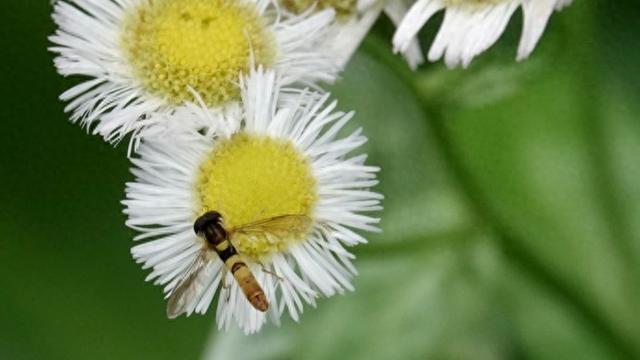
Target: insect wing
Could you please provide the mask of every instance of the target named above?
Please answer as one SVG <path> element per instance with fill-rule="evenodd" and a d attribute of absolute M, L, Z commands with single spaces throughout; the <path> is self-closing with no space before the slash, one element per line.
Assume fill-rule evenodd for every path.
<path fill-rule="evenodd" d="M 206 275 L 204 271 L 208 263 L 206 250 L 202 249 L 194 260 L 183 274 L 182 277 L 171 292 L 169 296 L 166 310 L 168 318 L 172 319 L 188 311 L 188 307 L 196 301 L 206 286 Z"/>
<path fill-rule="evenodd" d="M 229 232 L 231 236 L 238 235 L 252 236 L 269 234 L 276 237 L 281 238 L 299 233 L 302 234 L 309 230 L 311 223 L 311 219 L 304 215 L 283 215 L 261 220 L 251 223 L 239 226 L 230 230 Z"/>

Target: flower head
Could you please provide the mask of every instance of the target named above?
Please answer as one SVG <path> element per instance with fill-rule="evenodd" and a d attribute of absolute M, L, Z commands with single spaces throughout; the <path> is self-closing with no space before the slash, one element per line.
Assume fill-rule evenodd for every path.
<path fill-rule="evenodd" d="M 447 66 L 454 67 L 461 65 L 467 67 L 474 57 L 483 52 L 493 45 L 504 31 L 512 15 L 518 8 L 522 7 L 524 16 L 523 28 L 518 51 L 517 59 L 522 60 L 528 57 L 535 47 L 543 32 L 547 22 L 554 9 L 560 9 L 569 4 L 572 0 L 417 0 L 400 24 L 394 36 L 393 43 L 396 52 L 403 52 L 410 46 L 420 30 L 434 14 L 441 10 L 445 9 L 445 17 L 428 55 L 429 61 L 436 61 L 443 57 Z"/>
<path fill-rule="evenodd" d="M 367 141 L 359 129 L 344 138 L 337 135 L 354 114 L 335 111 L 335 102 L 326 105 L 328 96 L 304 92 L 282 98 L 280 85 L 274 72 L 260 70 L 241 80 L 242 107 L 234 112 L 212 112 L 199 106 L 189 105 L 191 110 L 165 116 L 169 122 L 182 121 L 184 117 L 199 117 L 213 124 L 209 127 L 144 137 L 133 162 L 136 181 L 127 184 L 125 205 L 128 218 L 127 225 L 141 232 L 135 239 L 145 242 L 132 248 L 133 257 L 154 271 L 147 277 L 162 285 L 168 297 L 172 297 L 208 246 L 193 230 L 194 222 L 204 214 L 219 213 L 234 250 L 256 279 L 269 303 L 266 315 L 252 306 L 229 268 L 229 261 L 223 262 L 220 248 L 209 251 L 193 291 L 181 300 L 174 315 L 205 312 L 216 295 L 218 327 L 226 329 L 235 321 L 247 333 L 257 332 L 269 317 L 276 322 L 285 309 L 295 321 L 303 310 L 303 303 L 314 305 L 317 296 L 329 296 L 353 289 L 350 280 L 355 273 L 351 255 L 345 247 L 365 242 L 354 230 L 375 231 L 378 220 L 366 213 L 379 210 L 382 196 L 368 189 L 377 183 L 375 175 L 379 168 L 364 165 L 366 155 L 352 156 L 348 155 Z M 246 224 L 254 224 L 251 230 L 246 230 Z"/>
<path fill-rule="evenodd" d="M 55 45 L 50 50 L 58 54 L 54 63 L 61 75 L 85 77 L 84 81 L 62 94 L 61 99 L 70 102 L 65 110 L 73 112 L 71 120 L 89 126 L 96 123 L 95 131 L 110 141 L 120 141 L 126 134 L 139 130 L 152 122 L 150 114 L 156 112 L 170 112 L 184 102 L 194 100 L 193 92 L 197 92 L 208 107 L 218 107 L 239 100 L 240 93 L 238 85 L 240 75 L 259 65 L 280 72 L 283 81 L 290 83 L 299 82 L 312 85 L 319 81 L 333 81 L 338 70 L 335 62 L 315 49 L 326 34 L 325 28 L 333 22 L 334 12 L 329 10 L 310 15 L 282 16 L 271 6 L 269 0 L 101 0 L 56 1 L 53 17 L 59 28 L 50 39 Z"/>
<path fill-rule="evenodd" d="M 320 11 L 324 9 L 334 9 L 337 19 L 330 27 L 330 35 L 325 42 L 324 49 L 341 67 L 345 66 L 378 18 L 384 12 L 394 24 L 398 25 L 406 13 L 408 8 L 403 0 L 386 1 L 382 0 L 280 0 L 281 7 L 287 12 L 298 14 L 310 11 Z M 424 61 L 418 42 L 413 40 L 402 53 L 410 67 L 415 68 Z"/>

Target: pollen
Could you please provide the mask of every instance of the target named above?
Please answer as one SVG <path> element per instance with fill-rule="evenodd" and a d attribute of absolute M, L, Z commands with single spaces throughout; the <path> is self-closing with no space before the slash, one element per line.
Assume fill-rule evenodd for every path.
<path fill-rule="evenodd" d="M 312 6 L 315 5 L 317 10 L 322 10 L 328 8 L 332 8 L 335 10 L 337 18 L 343 19 L 356 13 L 356 8 L 357 0 L 281 0 L 284 7 L 288 10 L 294 13 L 299 14 L 307 10 Z"/>
<path fill-rule="evenodd" d="M 275 46 L 273 34 L 268 30 L 264 20 L 251 2 L 239 0 L 155 0 L 145 1 L 124 19 L 122 43 L 135 75 L 146 90 L 173 103 L 194 100 L 189 87 L 197 91 L 208 106 L 217 106 L 239 97 L 238 78 L 241 73 L 247 73 L 252 62 L 269 68 L 273 63 L 275 56 Z"/>
<path fill-rule="evenodd" d="M 316 182 L 308 159 L 296 149 L 290 141 L 263 136 L 251 135 L 243 132 L 235 135 L 229 139 L 219 142 L 201 165 L 197 185 L 197 191 L 202 206 L 201 213 L 214 210 L 222 214 L 225 228 L 231 229 L 258 221 L 285 215 L 304 215 L 311 217 L 317 198 Z M 293 244 L 304 239 L 310 229 L 291 229 L 290 232 L 274 236 L 268 233 L 256 234 L 250 237 L 241 235 L 232 237 L 233 244 L 241 254 L 257 261 L 265 260 L 274 253 L 283 251 Z"/>

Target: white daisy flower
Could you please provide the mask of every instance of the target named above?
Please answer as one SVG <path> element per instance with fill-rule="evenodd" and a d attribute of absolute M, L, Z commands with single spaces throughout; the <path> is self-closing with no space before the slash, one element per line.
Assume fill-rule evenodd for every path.
<path fill-rule="evenodd" d="M 522 33 L 517 56 L 518 62 L 528 57 L 535 47 L 542 34 L 553 11 L 558 10 L 570 4 L 571 0 L 417 0 L 400 24 L 394 36 L 393 43 L 396 52 L 403 52 L 410 46 L 420 30 L 434 14 L 441 10 L 445 9 L 445 17 L 428 55 L 429 61 L 437 61 L 444 57 L 445 64 L 449 67 L 455 67 L 461 65 L 466 68 L 473 58 L 486 50 L 495 43 L 504 31 L 512 15 L 518 8 L 522 7 L 524 19 Z"/>
<path fill-rule="evenodd" d="M 55 3 L 53 18 L 59 28 L 49 40 L 56 45 L 49 49 L 57 54 L 55 64 L 59 73 L 65 76 L 80 76 L 84 80 L 61 95 L 61 99 L 69 102 L 66 111 L 72 111 L 71 121 L 87 126 L 96 125 L 94 131 L 109 141 L 115 142 L 151 123 L 147 115 L 154 112 L 170 112 L 185 101 L 194 101 L 192 90 L 199 93 L 208 107 L 218 107 L 239 99 L 238 81 L 241 73 L 246 73 L 255 65 L 276 69 L 286 83 L 300 82 L 311 86 L 319 81 L 333 81 L 339 69 L 331 59 L 316 49 L 327 34 L 326 28 L 334 21 L 334 11 L 328 10 L 317 13 L 283 17 L 270 4 L 270 0 L 62 0 Z"/>
<path fill-rule="evenodd" d="M 394 24 L 398 25 L 408 10 L 408 7 L 405 0 L 395 0 L 391 1 L 381 0 L 280 0 L 280 4 L 285 11 L 295 14 L 300 14 L 306 11 L 315 10 L 333 9 L 336 13 L 337 21 L 332 24 L 330 30 L 331 34 L 325 43 L 325 49 L 341 67 L 345 66 L 378 18 L 382 12 L 386 14 Z M 417 41 L 413 40 L 402 52 L 410 67 L 414 69 L 424 61 L 421 50 Z"/>
<path fill-rule="evenodd" d="M 273 71 L 259 70 L 241 81 L 242 111 L 235 113 L 212 113 L 204 108 L 193 105 L 194 111 L 168 115 L 168 121 L 182 121 L 189 116 L 205 118 L 215 125 L 205 129 L 145 137 L 139 147 L 132 171 L 137 179 L 126 186 L 125 212 L 128 216 L 127 225 L 141 233 L 134 239 L 145 242 L 132 248 L 134 258 L 152 271 L 147 279 L 164 286 L 170 318 L 182 314 L 205 313 L 213 299 L 217 299 L 216 319 L 220 329 L 228 329 L 234 321 L 247 333 L 257 332 L 269 318 L 276 323 L 285 310 L 297 322 L 305 303 L 315 306 L 316 296 L 328 297 L 353 289 L 350 278 L 357 272 L 352 264 L 353 255 L 345 248 L 367 242 L 356 230 L 377 231 L 378 219 L 366 214 L 381 210 L 381 196 L 369 189 L 378 183 L 375 175 L 379 168 L 365 165 L 366 155 L 352 156 L 348 155 L 367 141 L 359 129 L 344 138 L 337 135 L 354 114 L 335 111 L 336 103 L 326 104 L 329 96 L 312 93 L 299 93 L 297 102 L 289 100 L 285 106 L 278 98 L 281 91 Z M 233 249 L 217 245 L 206 236 L 204 240 L 193 232 L 196 219 L 211 219 L 212 215 L 229 235 Z M 245 265 L 259 285 L 249 292 L 235 280 L 231 270 L 238 261 Z M 199 277 L 189 276 L 197 268 Z"/>

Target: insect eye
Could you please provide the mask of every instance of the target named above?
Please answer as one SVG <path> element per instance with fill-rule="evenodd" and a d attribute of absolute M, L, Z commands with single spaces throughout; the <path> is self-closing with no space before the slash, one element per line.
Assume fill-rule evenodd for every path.
<path fill-rule="evenodd" d="M 208 226 L 213 224 L 217 224 L 216 225 L 221 223 L 222 219 L 221 215 L 217 212 L 213 211 L 209 211 L 200 216 L 194 223 L 193 229 L 196 234 L 203 234 Z"/>

